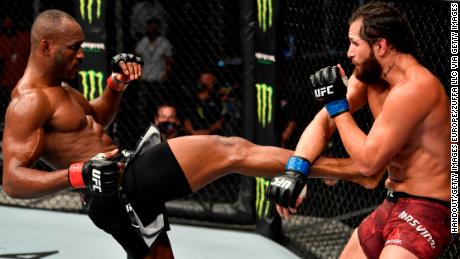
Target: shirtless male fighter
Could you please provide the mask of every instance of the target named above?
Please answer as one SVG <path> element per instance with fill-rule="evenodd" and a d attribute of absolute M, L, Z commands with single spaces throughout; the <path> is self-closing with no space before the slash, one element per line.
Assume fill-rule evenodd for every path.
<path fill-rule="evenodd" d="M 363 176 L 372 176 L 387 168 L 389 175 L 385 183 L 389 191 L 387 199 L 356 228 L 342 253 L 340 258 L 437 258 L 450 242 L 450 184 L 449 105 L 448 98 L 441 82 L 416 59 L 415 39 L 406 17 L 400 10 L 385 2 L 370 2 L 357 9 L 351 17 L 348 37 L 350 44 L 347 55 L 356 67 L 347 87 L 341 77 L 346 75 L 340 67 L 327 67 L 310 76 L 315 98 L 325 105 L 303 133 L 295 151 L 295 156 L 291 157 L 287 165 L 287 173 L 273 179 L 267 193 L 268 198 L 280 204 L 277 209 L 282 216 L 287 217 L 300 202 L 298 191 L 303 187 L 310 163 L 318 157 L 333 132 L 337 129 L 345 148 Z M 351 113 L 362 107 L 367 101 L 375 120 L 367 136 L 357 125 Z M 277 185 L 277 181 L 291 181 L 296 188 L 287 189 Z"/>
<path fill-rule="evenodd" d="M 119 157 L 117 147 L 103 130 L 115 117 L 123 91 L 130 81 L 140 78 L 142 71 L 139 58 L 129 54 L 118 54 L 112 60 L 114 71 L 108 79 L 103 95 L 89 102 L 77 91 L 66 83 L 75 78 L 84 56 L 81 46 L 85 39 L 81 26 L 69 15 L 59 10 L 47 10 L 38 15 L 31 28 L 31 52 L 26 70 L 12 93 L 12 98 L 6 113 L 3 147 L 4 162 L 3 171 L 3 190 L 13 198 L 35 198 L 70 188 L 85 190 L 90 217 L 97 226 L 109 233 L 117 240 L 132 258 L 172 258 L 173 254 L 166 233 L 168 225 L 164 215 L 164 202 L 190 194 L 215 179 L 231 172 L 237 172 L 252 176 L 274 176 L 284 169 L 284 163 L 293 152 L 286 149 L 258 146 L 246 140 L 236 137 L 202 136 L 191 136 L 175 138 L 156 145 L 130 160 L 125 169 L 115 158 Z M 351 160 L 320 159 L 313 167 L 313 173 L 319 176 L 334 176 L 343 171 L 349 172 L 345 177 L 371 188 L 377 183 L 361 178 Z M 40 158 L 55 170 L 49 173 L 31 167 Z M 126 200 L 132 205 L 136 227 L 132 226 L 133 213 L 125 211 Z M 122 187 L 124 195 L 120 195 L 119 187 Z"/>

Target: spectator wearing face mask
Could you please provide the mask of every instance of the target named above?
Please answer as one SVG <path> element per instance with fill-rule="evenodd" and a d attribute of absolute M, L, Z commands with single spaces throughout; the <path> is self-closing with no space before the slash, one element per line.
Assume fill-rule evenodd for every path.
<path fill-rule="evenodd" d="M 178 119 L 177 114 L 176 108 L 172 105 L 168 104 L 163 104 L 158 107 L 154 120 L 154 124 L 158 126 L 161 132 L 166 139 L 170 139 L 176 137 L 185 135 L 185 131 L 181 124 L 180 120 Z"/>

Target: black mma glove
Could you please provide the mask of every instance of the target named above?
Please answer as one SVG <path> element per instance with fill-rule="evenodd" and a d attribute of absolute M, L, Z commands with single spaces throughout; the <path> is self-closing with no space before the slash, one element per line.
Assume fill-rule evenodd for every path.
<path fill-rule="evenodd" d="M 286 208 L 295 208 L 297 199 L 306 185 L 306 179 L 309 173 L 311 163 L 308 160 L 298 156 L 291 156 L 288 161 L 285 167 L 286 171 L 285 174 L 280 175 L 272 179 L 267 189 L 266 195 L 267 199 L 280 205 Z"/>
<path fill-rule="evenodd" d="M 143 63 L 143 59 L 132 54 L 125 53 L 121 53 L 114 56 L 111 60 L 111 68 L 112 72 L 111 76 L 107 79 L 107 83 L 110 88 L 116 91 L 121 92 L 125 90 L 129 83 L 129 81 L 121 81 L 117 79 L 116 80 L 115 74 L 119 74 L 124 73 L 119 65 L 119 62 L 123 61 L 125 63 L 132 62 L 140 64 L 142 67 Z"/>
<path fill-rule="evenodd" d="M 313 92 L 316 99 L 325 105 L 327 111 L 330 117 L 333 118 L 349 110 L 349 106 L 348 102 L 346 98 L 347 89 L 341 77 L 339 69 L 336 65 L 332 67 L 329 66 L 318 71 L 314 74 L 310 76 L 310 81 L 313 88 Z"/>
<path fill-rule="evenodd" d="M 70 185 L 75 189 L 87 188 L 95 195 L 99 195 L 101 196 L 113 194 L 117 191 L 120 183 L 121 171 L 118 166 L 116 161 L 107 160 L 102 152 L 90 160 L 85 162 L 77 163 L 73 164 L 69 167 L 68 174 Z"/>

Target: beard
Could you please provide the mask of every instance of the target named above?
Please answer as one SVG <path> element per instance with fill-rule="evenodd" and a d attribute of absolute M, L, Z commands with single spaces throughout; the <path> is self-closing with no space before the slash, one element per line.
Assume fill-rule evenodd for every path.
<path fill-rule="evenodd" d="M 355 72 L 356 78 L 366 84 L 373 84 L 379 81 L 382 73 L 382 68 L 381 66 L 376 59 L 374 54 L 371 52 L 368 58 L 362 63 L 360 67 L 355 67 Z"/>

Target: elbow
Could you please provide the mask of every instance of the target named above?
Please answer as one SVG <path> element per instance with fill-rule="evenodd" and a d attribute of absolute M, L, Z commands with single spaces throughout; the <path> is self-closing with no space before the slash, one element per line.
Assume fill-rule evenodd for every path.
<path fill-rule="evenodd" d="M 367 189 L 370 190 L 377 188 L 379 186 L 383 176 L 385 172 L 385 170 L 381 169 L 375 169 L 378 167 L 368 165 L 363 163 L 358 163 L 354 161 L 353 162 L 353 175 L 354 175 L 351 179 L 351 181 L 357 183 Z"/>
<path fill-rule="evenodd" d="M 365 176 L 363 177 L 364 179 L 362 186 L 369 190 L 371 190 L 376 188 L 379 186 L 380 186 L 381 181 L 386 172 L 386 170 L 383 170 L 383 169 L 369 176 Z"/>
<path fill-rule="evenodd" d="M 386 159 L 382 159 L 383 157 L 379 152 L 373 149 L 364 148 L 359 154 L 354 154 L 357 155 L 354 160 L 357 168 L 361 175 L 369 177 L 379 174 L 386 167 L 387 161 Z"/>
<path fill-rule="evenodd" d="M 2 183 L 2 188 L 5 194 L 12 198 L 17 199 L 24 199 L 26 198 L 20 190 L 21 190 L 11 179 L 4 174 L 3 176 Z"/>
<path fill-rule="evenodd" d="M 368 177 L 373 176 L 381 172 L 382 171 L 381 167 L 373 164 L 365 163 L 358 163 L 357 166 L 359 173 L 364 176 Z"/>
<path fill-rule="evenodd" d="M 377 188 L 379 185 L 379 181 L 378 181 L 371 179 L 372 180 L 368 180 L 370 181 L 364 185 L 362 185 L 365 189 L 369 190 L 373 190 Z"/>
<path fill-rule="evenodd" d="M 17 188 L 15 188 L 10 184 L 9 184 L 5 181 L 3 181 L 3 190 L 5 194 L 12 198 L 17 199 L 23 199 L 22 195 L 17 190 Z"/>

